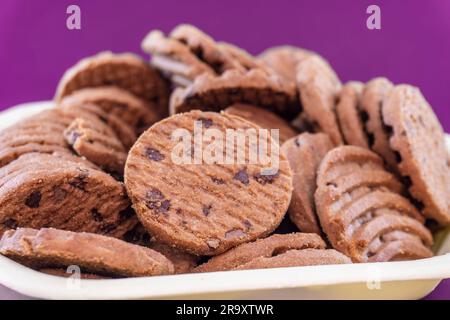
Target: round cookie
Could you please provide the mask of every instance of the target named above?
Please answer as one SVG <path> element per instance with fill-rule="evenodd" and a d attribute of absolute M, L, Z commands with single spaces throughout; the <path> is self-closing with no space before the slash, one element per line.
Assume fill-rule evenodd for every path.
<path fill-rule="evenodd" d="M 389 92 L 393 88 L 393 84 L 386 78 L 376 78 L 369 81 L 364 88 L 361 97 L 360 104 L 362 119 L 365 125 L 367 135 L 370 148 L 384 159 L 390 168 L 395 170 L 397 163 L 395 155 L 389 145 L 389 137 L 382 120 L 382 106 Z"/>
<path fill-rule="evenodd" d="M 301 266 L 327 265 L 344 264 L 348 264 L 352 263 L 351 259 L 336 250 L 330 249 L 305 249 L 303 250 L 291 250 L 273 257 L 261 257 L 239 266 L 235 270 L 265 269 L 270 268 L 300 267 Z"/>
<path fill-rule="evenodd" d="M 229 157 L 211 146 L 206 137 L 203 148 L 198 140 L 199 126 L 203 127 L 205 136 L 214 133 L 219 140 L 227 129 L 242 130 L 254 129 L 257 134 L 260 128 L 244 119 L 230 115 L 210 112 L 192 111 L 165 119 L 154 125 L 142 135 L 130 151 L 125 168 L 125 183 L 134 208 L 141 222 L 157 241 L 163 242 L 197 255 L 217 255 L 241 243 L 250 241 L 268 234 L 279 225 L 287 209 L 291 197 L 292 187 L 292 177 L 288 162 L 282 155 L 273 154 L 273 161 L 264 165 L 258 162 L 249 161 L 251 154 L 247 138 L 245 145 L 235 143 L 228 151 Z M 190 143 L 184 144 L 176 139 L 190 139 L 195 127 L 195 147 Z M 238 161 L 229 161 L 236 152 L 236 147 L 243 158 Z M 277 149 L 278 145 L 272 140 L 269 147 Z M 175 139 L 171 138 L 174 133 L 182 134 Z M 228 136 L 226 143 L 231 144 L 233 140 Z M 277 163 L 275 170 L 268 169 Z M 201 151 L 207 156 L 201 158 Z M 223 152 L 227 149 L 224 143 Z"/>
<path fill-rule="evenodd" d="M 155 112 L 163 118 L 167 113 L 168 89 L 165 82 L 156 71 L 139 57 L 130 53 L 114 54 L 110 52 L 101 52 L 99 54 L 83 59 L 66 71 L 59 83 L 56 94 L 55 99 L 58 103 L 65 97 L 81 89 L 95 87 L 116 86 L 125 90 L 144 100 L 151 105 L 155 107 Z"/>
<path fill-rule="evenodd" d="M 48 226 L 67 230 L 82 231 L 105 234 L 120 237 L 135 226 L 136 219 L 133 213 L 127 210 L 130 204 L 124 186 L 109 175 L 103 172 L 63 158 L 47 154 L 30 153 L 20 157 L 6 166 L 0 169 L 0 177 L 3 177 L 0 189 L 0 234 L 10 228 L 23 227 L 39 228 Z"/>
<path fill-rule="evenodd" d="M 291 46 L 278 46 L 267 49 L 261 53 L 258 57 L 258 61 L 263 64 L 274 70 L 283 80 L 294 84 L 295 86 L 296 80 L 296 70 L 298 65 L 301 61 L 307 57 L 316 54 L 312 52 L 301 48 Z"/>
<path fill-rule="evenodd" d="M 144 130 L 154 123 L 160 120 L 160 116 L 156 111 L 156 107 L 141 99 L 125 90 L 118 87 L 108 86 L 110 87 L 99 87 L 80 89 L 67 96 L 61 101 L 60 105 L 79 106 L 85 104 L 92 104 L 98 106 L 107 114 L 111 114 L 120 119 L 136 130 L 136 132 L 140 132 Z"/>
<path fill-rule="evenodd" d="M 281 152 L 288 159 L 293 175 L 293 191 L 291 200 L 288 211 L 291 221 L 297 226 L 300 231 L 305 232 L 321 234 L 322 232 L 316 215 L 314 201 L 314 193 L 316 189 L 316 173 L 321 162 L 326 153 L 334 147 L 327 134 L 321 133 L 313 134 L 307 133 L 303 133 L 285 142 L 281 148 Z"/>
<path fill-rule="evenodd" d="M 411 183 L 408 190 L 412 197 L 417 200 L 417 204 L 422 210 L 425 217 L 435 220 L 442 225 L 450 223 L 450 171 L 448 159 L 448 150 L 446 145 L 444 131 L 431 107 L 422 95 L 419 89 L 408 85 L 398 85 L 390 93 L 382 108 L 383 120 L 385 125 L 388 129 L 390 136 L 389 142 L 392 149 L 396 154 L 398 163 L 398 170 L 402 176 L 407 177 Z"/>
<path fill-rule="evenodd" d="M 88 233 L 79 233 L 49 228 L 44 228 L 39 230 L 28 228 L 19 228 L 21 229 L 7 231 L 0 241 L 0 253 L 14 260 L 33 268 L 64 268 L 72 265 L 76 265 L 91 273 L 129 277 L 151 276 L 173 274 L 173 264 L 161 254 L 153 250 L 124 242 L 120 240 L 100 235 Z"/>
<path fill-rule="evenodd" d="M 122 144 L 117 138 L 111 128 L 105 125 L 101 126 L 88 120 L 81 118 L 77 118 L 64 130 L 64 136 L 67 142 L 78 155 L 85 158 L 110 173 L 122 175 L 127 156 L 127 152 Z"/>
<path fill-rule="evenodd" d="M 286 117 L 289 117 L 298 112 L 296 105 L 295 87 L 282 82 L 278 76 L 274 74 L 269 74 L 263 70 L 259 69 L 254 69 L 244 72 L 234 69 L 225 72 L 219 76 L 213 76 L 209 74 L 204 74 L 196 78 L 193 84 L 185 88 L 177 88 L 172 94 L 170 102 L 170 113 L 173 114 L 198 109 L 205 111 L 218 111 L 236 103 L 242 103 L 255 105 L 266 108 Z"/>
<path fill-rule="evenodd" d="M 320 166 L 317 179 L 318 185 L 315 195 L 316 210 L 322 227 L 333 247 L 351 257 L 354 262 L 383 261 L 380 259 L 400 259 L 403 251 L 393 252 L 394 247 L 400 250 L 405 250 L 410 253 L 402 258 L 413 257 L 412 251 L 418 246 L 411 246 L 411 238 L 418 240 L 414 244 L 420 243 L 419 250 L 415 250 L 415 256 L 423 258 L 431 255 L 430 247 L 432 243 L 431 233 L 423 226 L 424 220 L 415 207 L 405 198 L 401 194 L 404 188 L 394 175 L 384 170 L 382 164 L 382 159 L 374 153 L 364 148 L 353 146 L 341 146 L 330 151 L 324 158 Z M 389 254 L 383 251 L 388 247 Z"/>
<path fill-rule="evenodd" d="M 361 98 L 361 95 L 364 85 L 360 82 L 351 81 L 344 85 L 338 96 L 339 98 L 336 107 L 336 113 L 339 125 L 340 126 L 343 138 L 346 144 L 358 146 L 365 148 L 369 148 L 369 144 L 364 125 L 363 117 L 359 106 Z"/>
<path fill-rule="evenodd" d="M 262 128 L 269 129 L 279 129 L 279 140 L 281 144 L 290 138 L 296 135 L 297 133 L 286 121 L 272 112 L 262 108 L 255 106 L 247 104 L 238 103 L 230 106 L 224 110 L 225 113 L 235 115 L 254 123 Z"/>
<path fill-rule="evenodd" d="M 327 61 L 316 55 L 312 55 L 304 58 L 297 66 L 297 74 L 296 79 L 299 92 L 299 98 L 308 122 L 312 123 L 312 127 L 317 127 L 320 132 L 324 132 L 328 134 L 335 145 L 341 145 L 343 141 L 335 112 L 335 108 L 337 96 L 341 88 L 341 84 L 339 79 L 336 74 Z"/>
<path fill-rule="evenodd" d="M 277 256 L 290 250 L 317 249 L 325 249 L 326 245 L 324 241 L 317 234 L 299 233 L 292 233 L 290 234 L 275 234 L 266 238 L 257 240 L 253 242 L 242 244 L 224 253 L 213 257 L 203 264 L 195 268 L 194 272 L 210 272 L 231 270 L 235 269 L 252 261 L 263 257 L 268 258 Z"/>

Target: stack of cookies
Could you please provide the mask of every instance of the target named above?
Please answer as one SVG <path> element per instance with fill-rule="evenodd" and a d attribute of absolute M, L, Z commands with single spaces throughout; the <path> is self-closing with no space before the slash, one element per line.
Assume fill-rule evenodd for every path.
<path fill-rule="evenodd" d="M 93 279 L 315 265 L 406 260 L 432 257 L 432 231 L 450 223 L 450 159 L 441 125 L 419 90 L 409 85 L 395 85 L 385 78 L 376 78 L 365 84 L 355 81 L 343 84 L 328 62 L 315 52 L 288 46 L 270 48 L 256 57 L 231 44 L 217 41 L 193 26 L 180 25 L 167 35 L 157 30 L 150 32 L 142 43 L 143 50 L 151 55 L 150 63 L 132 54 L 102 53 L 82 60 L 64 74 L 57 88 L 55 107 L 23 120 L 0 133 L 0 253 L 35 270 L 58 276 L 67 276 L 66 268 L 75 265 L 81 269 L 83 278 Z M 265 132 L 264 142 L 272 157 L 263 162 L 260 151 L 254 152 L 254 140 L 219 142 L 231 132 Z"/>

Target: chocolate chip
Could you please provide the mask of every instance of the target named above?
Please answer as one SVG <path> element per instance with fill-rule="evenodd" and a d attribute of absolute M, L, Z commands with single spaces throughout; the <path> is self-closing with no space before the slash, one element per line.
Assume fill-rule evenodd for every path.
<path fill-rule="evenodd" d="M 255 175 L 254 174 L 254 179 L 259 183 L 263 185 L 267 184 L 267 183 L 271 184 L 279 175 L 278 171 L 276 174 L 270 175 L 264 175 L 259 173 Z"/>
<path fill-rule="evenodd" d="M 211 177 L 211 180 L 216 184 L 221 185 L 225 183 L 226 182 L 222 179 L 214 177 Z"/>
<path fill-rule="evenodd" d="M 394 151 L 394 153 L 396 160 L 397 163 L 401 163 L 402 162 L 402 158 L 401 154 L 397 151 Z"/>
<path fill-rule="evenodd" d="M 18 227 L 18 223 L 15 219 L 9 218 L 3 222 L 3 224 L 6 228 L 11 229 L 16 229 Z"/>
<path fill-rule="evenodd" d="M 234 179 L 240 181 L 242 184 L 247 185 L 249 184 L 249 179 L 248 175 L 246 171 L 246 169 L 241 169 L 235 174 Z"/>
<path fill-rule="evenodd" d="M 85 189 L 87 182 L 84 180 L 88 177 L 88 173 L 84 172 L 83 172 L 69 182 L 70 185 L 78 189 L 85 191 Z"/>
<path fill-rule="evenodd" d="M 246 228 L 247 232 L 250 228 L 251 230 L 252 225 L 250 221 L 248 220 L 244 220 L 243 223 Z"/>
<path fill-rule="evenodd" d="M 34 191 L 26 198 L 25 203 L 29 208 L 38 208 L 40 204 L 41 198 L 42 196 L 40 191 Z"/>
<path fill-rule="evenodd" d="M 236 238 L 240 238 L 246 236 L 246 234 L 243 230 L 239 229 L 234 229 L 227 232 L 226 231 L 225 238 L 227 239 Z"/>
<path fill-rule="evenodd" d="M 203 205 L 202 210 L 203 214 L 206 216 L 208 216 L 210 213 L 212 206 L 213 205 Z"/>
<path fill-rule="evenodd" d="M 213 125 L 213 121 L 211 119 L 203 118 L 199 118 L 198 121 L 201 121 L 202 125 L 206 128 L 208 128 L 212 126 Z"/>
<path fill-rule="evenodd" d="M 295 141 L 294 140 L 296 146 L 299 147 L 301 146 L 300 139 L 298 138 L 296 138 Z"/>
<path fill-rule="evenodd" d="M 99 222 L 103 221 L 103 217 L 96 208 L 92 208 L 94 209 L 91 209 L 91 215 L 94 220 L 94 221 Z"/>
<path fill-rule="evenodd" d="M 106 234 L 111 232 L 115 230 L 117 227 L 117 225 L 113 223 L 107 223 L 109 224 L 104 224 L 101 228 L 101 232 Z"/>
<path fill-rule="evenodd" d="M 165 198 L 161 191 L 155 188 L 154 188 L 147 193 L 147 198 L 146 205 L 148 208 L 153 210 L 158 213 L 166 213 L 170 208 L 170 200 L 165 199 Z"/>
<path fill-rule="evenodd" d="M 218 248 L 220 244 L 220 240 L 218 239 L 210 239 L 206 241 L 206 243 L 209 247 L 213 249 L 217 249 Z"/>
<path fill-rule="evenodd" d="M 119 212 L 119 221 L 121 222 L 125 221 L 129 219 L 135 215 L 135 213 L 131 207 L 128 208 L 123 210 Z"/>
<path fill-rule="evenodd" d="M 150 160 L 157 161 L 161 161 L 165 158 L 163 154 L 161 154 L 158 150 L 149 147 L 149 148 L 146 149 L 145 154 Z"/>

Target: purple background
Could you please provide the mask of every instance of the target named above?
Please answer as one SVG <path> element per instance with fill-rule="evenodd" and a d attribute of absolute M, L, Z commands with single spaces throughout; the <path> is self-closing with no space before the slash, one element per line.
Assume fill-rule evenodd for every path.
<path fill-rule="evenodd" d="M 122 1 L 2 0 L 0 6 L 0 110 L 22 102 L 51 99 L 58 81 L 63 72 L 81 58 L 103 50 L 140 52 L 140 41 L 150 29 L 156 28 L 168 32 L 178 23 L 191 23 L 210 33 L 216 39 L 232 42 L 255 54 L 270 46 L 292 44 L 319 52 L 331 62 L 343 81 L 354 80 L 366 81 L 377 76 L 386 76 L 396 83 L 405 82 L 419 86 L 437 114 L 447 132 L 450 132 L 450 114 L 448 110 L 450 98 L 450 1 L 440 0 L 416 1 L 337 0 L 323 1 L 256 1 L 230 0 L 219 3 L 215 1 L 142 1 L 134 0 Z M 70 3 L 81 6 L 82 30 L 66 30 L 66 8 Z M 374 3 L 381 7 L 382 30 L 367 30 L 366 25 L 366 7 Z M 431 296 L 435 298 L 450 298 L 450 281 L 440 286 Z"/>

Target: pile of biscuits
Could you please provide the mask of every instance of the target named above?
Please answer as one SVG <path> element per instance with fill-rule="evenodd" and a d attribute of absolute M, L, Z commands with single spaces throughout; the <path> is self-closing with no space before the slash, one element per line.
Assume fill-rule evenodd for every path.
<path fill-rule="evenodd" d="M 132 54 L 114 54 L 106 52 L 82 60 L 66 72 L 58 85 L 54 107 L 31 116 L 0 132 L 0 253 L 35 270 L 58 276 L 67 276 L 66 268 L 75 265 L 82 269 L 82 278 L 93 279 L 314 265 L 406 260 L 432 257 L 432 231 L 450 223 L 450 159 L 441 125 L 419 90 L 411 85 L 395 85 L 385 78 L 377 78 L 365 83 L 354 81 L 343 84 L 328 62 L 315 52 L 288 46 L 270 48 L 256 57 L 231 44 L 217 41 L 193 26 L 180 25 L 167 35 L 158 30 L 150 32 L 143 41 L 141 48 L 152 56 L 149 63 Z M 173 152 L 179 145 L 172 135 L 179 128 L 193 137 L 198 124 L 203 128 L 226 134 L 227 130 L 279 129 L 279 136 L 269 136 L 269 144 L 280 149 L 275 172 L 265 173 L 266 164 L 250 161 L 251 154 L 243 152 L 245 162 L 197 162 L 197 140 L 187 152 L 192 163 L 174 162 Z M 242 151 L 234 144 L 233 151 Z"/>

